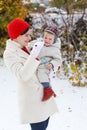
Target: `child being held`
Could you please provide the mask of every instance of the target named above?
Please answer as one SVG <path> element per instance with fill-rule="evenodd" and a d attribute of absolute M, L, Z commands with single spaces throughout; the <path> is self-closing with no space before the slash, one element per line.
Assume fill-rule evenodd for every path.
<path fill-rule="evenodd" d="M 37 76 L 39 80 L 39 81 L 43 86 L 43 94 L 42 101 L 45 101 L 49 99 L 53 96 L 56 97 L 56 95 L 52 88 L 50 84 L 50 81 L 49 74 L 52 69 L 54 71 L 55 68 L 59 66 L 61 66 L 61 50 L 60 52 L 61 46 L 61 42 L 58 36 L 59 36 L 59 31 L 56 26 L 49 26 L 51 27 L 47 27 L 44 31 L 44 35 L 43 39 L 40 39 L 34 42 L 35 43 L 33 47 L 33 51 L 38 48 L 39 48 L 40 46 L 41 50 L 39 54 L 39 57 L 41 61 L 41 62 L 37 70 Z M 33 53 L 35 53 L 31 51 L 31 55 Z"/>

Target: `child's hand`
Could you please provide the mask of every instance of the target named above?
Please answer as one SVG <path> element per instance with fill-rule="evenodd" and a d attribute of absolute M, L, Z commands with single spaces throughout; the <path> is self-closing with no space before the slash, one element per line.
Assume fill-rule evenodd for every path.
<path fill-rule="evenodd" d="M 49 63 L 47 67 L 50 71 L 53 67 L 53 66 L 50 62 L 50 65 Z"/>
<path fill-rule="evenodd" d="M 32 57 L 37 58 L 43 46 L 43 43 L 42 42 L 39 42 L 35 43 L 32 50 L 30 54 L 31 54 Z"/>

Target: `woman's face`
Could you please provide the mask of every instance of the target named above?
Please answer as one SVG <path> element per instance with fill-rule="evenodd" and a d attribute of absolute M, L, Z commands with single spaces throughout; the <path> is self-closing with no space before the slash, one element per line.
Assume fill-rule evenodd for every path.
<path fill-rule="evenodd" d="M 24 34 L 19 36 L 15 39 L 13 40 L 15 41 L 21 45 L 22 46 L 27 46 L 27 45 L 31 39 L 31 35 L 30 37 L 31 33 L 31 30 L 30 29 Z"/>
<path fill-rule="evenodd" d="M 44 32 L 44 44 L 47 46 L 49 46 L 53 44 L 54 42 L 55 36 L 52 34 L 48 32 Z"/>

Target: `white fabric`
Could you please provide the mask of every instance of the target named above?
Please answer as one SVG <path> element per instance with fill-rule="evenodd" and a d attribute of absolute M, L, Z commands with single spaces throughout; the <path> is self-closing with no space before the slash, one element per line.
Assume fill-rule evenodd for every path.
<path fill-rule="evenodd" d="M 58 111 L 57 106 L 55 102 L 54 97 L 50 98 L 48 101 L 44 102 L 41 101 L 43 94 L 43 88 L 41 84 L 39 83 L 37 78 L 35 74 L 36 70 L 37 70 L 38 66 L 40 63 L 41 62 L 34 59 L 34 58 L 26 53 L 22 50 L 21 50 L 19 45 L 18 47 L 18 44 L 11 40 L 8 40 L 7 42 L 6 49 L 4 53 L 4 60 L 6 65 L 16 77 L 17 78 L 18 86 L 18 100 L 19 108 L 20 122 L 23 123 L 33 123 L 40 122 L 47 119 L 47 118 L 53 114 Z"/>
<path fill-rule="evenodd" d="M 39 41 L 35 43 L 32 50 L 30 54 L 31 54 L 32 57 L 37 58 L 44 44 L 43 42 L 39 42 Z"/>
<path fill-rule="evenodd" d="M 55 74 L 59 65 L 61 67 L 62 62 L 61 49 L 61 42 L 60 38 L 57 38 L 56 42 L 50 46 L 48 46 L 48 47 L 44 45 L 44 43 L 43 39 L 33 40 L 35 41 L 31 42 L 31 49 L 33 46 L 33 48 L 37 47 L 35 48 L 39 48 L 39 45 L 41 50 L 40 52 L 39 50 L 38 57 L 40 58 L 41 62 L 38 67 L 37 71 L 36 75 L 37 74 L 38 79 L 40 83 L 45 82 L 50 82 L 49 77 L 50 72 L 53 71 L 54 71 Z M 47 69 L 47 67 L 49 63 L 50 63 L 53 65 L 54 69 L 50 71 Z M 43 59 L 44 57 L 44 61 Z M 43 46 L 40 46 L 41 45 Z M 49 62 L 46 62 L 47 61 Z"/>

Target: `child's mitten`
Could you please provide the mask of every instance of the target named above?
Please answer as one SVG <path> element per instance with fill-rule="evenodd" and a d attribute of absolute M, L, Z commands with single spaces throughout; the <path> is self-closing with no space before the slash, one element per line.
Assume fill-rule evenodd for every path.
<path fill-rule="evenodd" d="M 31 51 L 30 55 L 35 58 L 37 58 L 44 44 L 43 42 L 39 42 L 39 41 L 35 43 Z"/>

